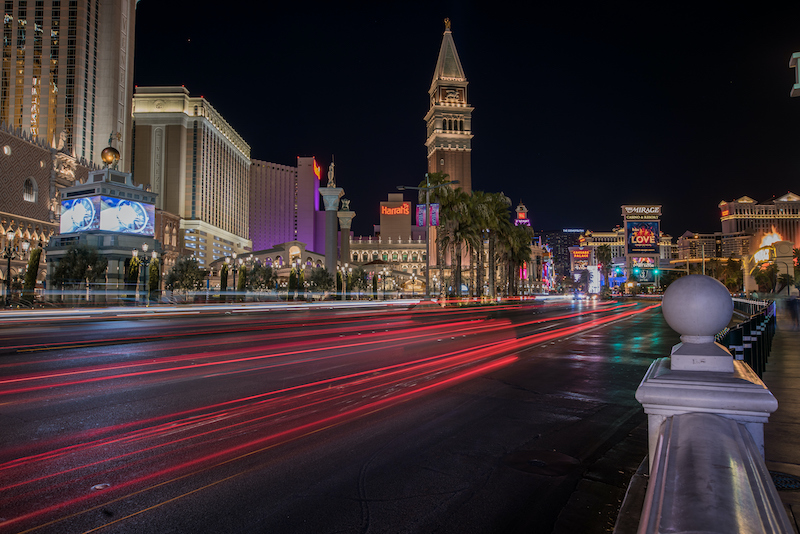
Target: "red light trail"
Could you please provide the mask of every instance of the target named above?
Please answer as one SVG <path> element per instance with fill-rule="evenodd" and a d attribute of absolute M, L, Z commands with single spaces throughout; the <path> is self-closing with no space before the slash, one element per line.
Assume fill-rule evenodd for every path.
<path fill-rule="evenodd" d="M 321 324 L 313 336 L 289 338 L 278 328 L 230 339 L 167 339 L 161 345 L 132 344 L 119 361 L 106 361 L 100 353 L 45 357 L 38 364 L 60 363 L 61 369 L 7 374 L 21 367 L 19 362 L 0 365 L 0 401 L 9 406 L 57 405 L 77 396 L 92 395 L 95 387 L 119 395 L 166 380 L 205 380 L 213 369 L 214 377 L 282 371 L 296 377 L 295 382 L 278 388 L 265 382 L 264 391 L 143 418 L 58 432 L 34 442 L 20 443 L 0 449 L 0 512 L 5 518 L 0 531 L 28 532 L 67 521 L 100 507 L 181 481 L 181 488 L 194 476 L 253 457 L 279 445 L 353 421 L 514 364 L 521 358 L 535 357 L 535 345 L 585 331 L 647 311 L 657 306 L 612 305 L 599 308 L 516 322 L 492 318 L 483 310 L 427 310 L 418 314 L 395 314 L 382 331 L 374 324 L 336 320 L 336 324 Z M 224 476 L 221 471 L 215 482 L 190 490 L 187 494 L 249 471 L 252 466 Z M 526 333 L 544 323 L 554 324 L 554 328 Z M 258 466 L 270 462 L 270 456 L 258 456 Z M 109 484 L 98 491 L 86 491 L 99 484 Z M 152 505 L 127 516 L 139 515 Z M 312 380 L 297 380 L 321 373 Z M 418 324 L 420 317 L 430 323 Z"/>

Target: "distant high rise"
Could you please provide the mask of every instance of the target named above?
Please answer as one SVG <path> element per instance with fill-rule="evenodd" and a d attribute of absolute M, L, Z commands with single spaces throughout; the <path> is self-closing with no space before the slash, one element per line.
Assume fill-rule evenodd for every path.
<path fill-rule="evenodd" d="M 135 0 L 4 0 L 3 59 L 0 69 L 0 121 L 87 162 L 102 165 L 100 154 L 113 137 L 113 145 L 121 152 L 120 169 L 128 170 L 131 150 L 131 99 L 133 91 L 133 61 L 135 14 Z"/>
<path fill-rule="evenodd" d="M 448 174 L 451 179 L 459 181 L 459 187 L 469 194 L 472 190 L 471 183 L 471 114 L 474 108 L 469 106 L 467 95 L 468 82 L 459 58 L 453 39 L 449 19 L 445 19 L 445 30 L 430 90 L 430 108 L 424 119 L 427 125 L 427 143 L 428 172 L 442 172 Z"/>
<path fill-rule="evenodd" d="M 319 183 L 322 175 L 322 170 L 313 157 L 297 157 L 297 168 L 253 159 L 250 173 L 250 195 L 249 200 L 250 234 L 254 251 L 270 249 L 277 245 L 293 241 L 299 241 L 305 244 L 307 250 L 324 254 L 324 211 L 320 211 Z"/>

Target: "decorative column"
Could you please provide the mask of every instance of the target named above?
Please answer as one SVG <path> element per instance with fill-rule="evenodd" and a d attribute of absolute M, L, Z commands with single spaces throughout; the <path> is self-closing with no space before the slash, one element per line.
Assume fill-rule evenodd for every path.
<path fill-rule="evenodd" d="M 328 182 L 326 188 L 319 188 L 319 192 L 323 198 L 326 213 L 325 226 L 325 267 L 329 273 L 335 276 L 337 265 L 337 215 L 339 200 L 343 195 L 343 188 L 336 188 L 334 177 L 334 163 L 330 164 L 328 174 Z"/>
<path fill-rule="evenodd" d="M 346 199 L 342 199 L 342 208 L 337 214 L 341 234 L 340 243 L 340 262 L 345 263 L 350 261 L 350 245 L 349 236 L 352 220 L 357 214 L 349 209 L 349 205 L 350 201 Z"/>
<path fill-rule="evenodd" d="M 649 461 L 651 469 L 656 452 L 660 427 L 670 416 L 688 413 L 711 413 L 732 419 L 743 425 L 753 438 L 763 457 L 764 453 L 763 425 L 777 408 L 777 401 L 754 371 L 743 361 L 735 360 L 727 349 L 714 340 L 714 335 L 728 325 L 732 317 L 733 303 L 727 288 L 714 278 L 702 275 L 690 275 L 678 279 L 670 285 L 663 297 L 662 313 L 669 326 L 681 335 L 681 342 L 672 348 L 670 357 L 659 359 L 653 362 L 636 392 L 636 398 L 643 406 L 648 418 Z"/>

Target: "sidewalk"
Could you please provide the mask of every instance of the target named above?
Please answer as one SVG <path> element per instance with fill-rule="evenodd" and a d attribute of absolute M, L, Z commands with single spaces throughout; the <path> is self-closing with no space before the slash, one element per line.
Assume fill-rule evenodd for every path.
<path fill-rule="evenodd" d="M 794 330 L 785 309 L 779 309 L 777 328 L 763 380 L 778 401 L 779 408 L 770 418 L 765 427 L 765 456 L 767 466 L 772 474 L 786 509 L 797 533 L 800 522 L 800 330 Z M 776 478 L 775 472 L 790 475 L 786 478 Z"/>

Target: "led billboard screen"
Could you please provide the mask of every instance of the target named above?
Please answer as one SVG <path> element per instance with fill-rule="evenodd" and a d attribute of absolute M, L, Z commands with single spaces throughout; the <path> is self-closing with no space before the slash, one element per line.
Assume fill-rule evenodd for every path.
<path fill-rule="evenodd" d="M 93 196 L 66 200 L 62 200 L 62 209 L 60 225 L 60 233 L 76 233 L 94 230 L 100 230 L 154 237 L 154 206 L 131 200 L 102 196 Z"/>
<path fill-rule="evenodd" d="M 60 234 L 70 233 L 84 232 L 98 229 L 100 224 L 100 196 L 86 197 L 65 200 L 61 201 Z"/>
<path fill-rule="evenodd" d="M 626 221 L 627 250 L 629 254 L 659 254 L 658 246 L 659 226 L 659 221 Z"/>
<path fill-rule="evenodd" d="M 130 200 L 101 196 L 100 230 L 148 236 L 154 236 L 154 205 Z"/>

